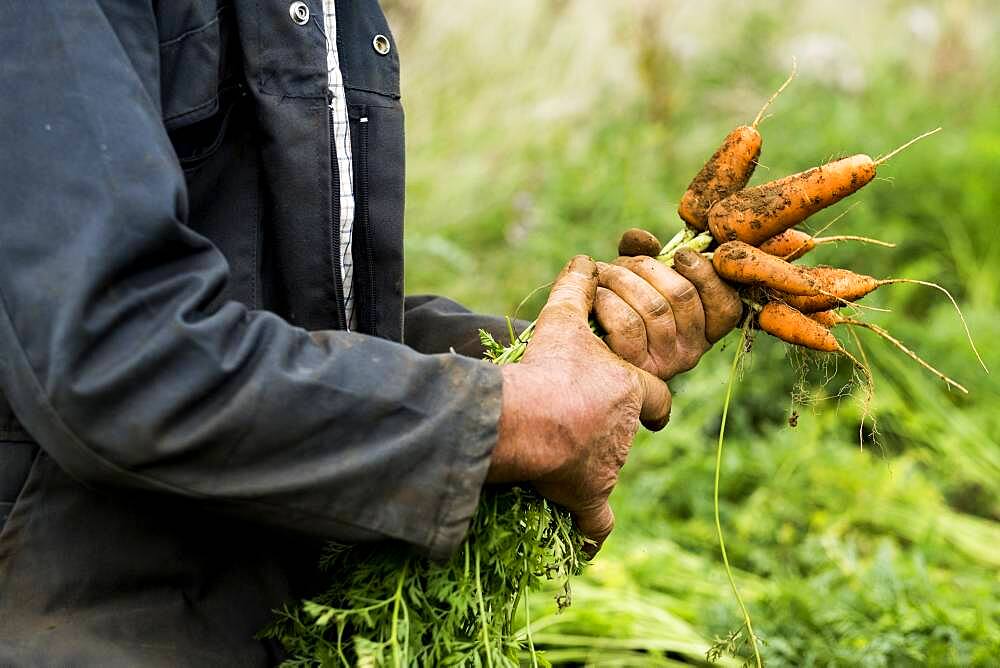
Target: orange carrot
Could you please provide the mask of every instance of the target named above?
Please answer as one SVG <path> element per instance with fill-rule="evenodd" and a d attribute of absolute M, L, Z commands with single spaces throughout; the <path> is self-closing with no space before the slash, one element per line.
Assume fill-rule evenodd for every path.
<path fill-rule="evenodd" d="M 808 233 L 793 229 L 789 229 L 765 240 L 759 247 L 763 252 L 791 261 L 798 259 L 816 247 L 815 239 Z"/>
<path fill-rule="evenodd" d="M 843 352 L 843 348 L 827 327 L 796 310 L 780 302 L 770 302 L 761 309 L 758 315 L 758 323 L 761 329 L 783 341 L 810 349 L 825 352 Z"/>
<path fill-rule="evenodd" d="M 876 173 L 876 164 L 869 156 L 861 154 L 839 160 L 751 188 L 739 191 L 714 204 L 708 213 L 708 223 L 714 237 L 720 242 L 739 240 L 756 245 L 796 225 L 818 211 L 843 199 L 871 181 Z"/>
<path fill-rule="evenodd" d="M 683 220 L 691 226 L 699 230 L 705 230 L 708 226 L 708 212 L 712 205 L 744 187 L 753 174 L 760 154 L 762 139 L 755 127 L 747 126 L 740 126 L 733 130 L 693 179 L 682 197 L 677 212 Z"/>
<path fill-rule="evenodd" d="M 793 261 L 802 257 L 819 245 L 844 241 L 856 241 L 890 247 L 896 247 L 894 244 L 866 237 L 853 235 L 842 235 L 823 237 L 814 237 L 805 232 L 794 229 L 788 229 L 766 240 L 758 246 L 761 250 L 789 261 Z"/>
<path fill-rule="evenodd" d="M 846 319 L 841 316 L 834 310 L 824 310 L 808 314 L 808 317 L 823 325 L 824 327 L 831 328 L 846 321 Z"/>
<path fill-rule="evenodd" d="M 846 269 L 822 266 L 803 268 L 804 272 L 812 277 L 819 293 L 811 295 L 798 295 L 786 291 L 776 296 L 790 306 L 804 313 L 813 313 L 834 308 L 860 299 L 879 287 L 884 283 L 870 276 L 856 273 Z"/>
<path fill-rule="evenodd" d="M 805 269 L 796 266 L 741 241 L 730 241 L 719 246 L 712 255 L 712 262 L 718 275 L 735 283 L 746 285 L 758 285 L 790 295 L 820 295 L 815 280 Z"/>
<path fill-rule="evenodd" d="M 797 224 L 822 209 L 836 203 L 864 186 L 875 177 L 877 167 L 914 142 L 938 131 L 939 128 L 913 139 L 884 157 L 875 159 L 863 154 L 855 155 L 754 187 L 736 192 L 713 205 L 708 214 L 708 223 L 713 235 L 720 243 L 733 240 L 742 240 L 755 246 Z"/>
<path fill-rule="evenodd" d="M 793 58 L 792 71 L 783 84 L 770 96 L 749 126 L 741 125 L 729 133 L 722 144 L 692 180 L 681 199 L 678 212 L 681 218 L 692 227 L 702 231 L 708 228 L 708 212 L 712 205 L 744 187 L 754 173 L 761 150 L 762 139 L 757 129 L 767 109 L 782 91 L 789 85 L 796 75 L 797 64 Z"/>

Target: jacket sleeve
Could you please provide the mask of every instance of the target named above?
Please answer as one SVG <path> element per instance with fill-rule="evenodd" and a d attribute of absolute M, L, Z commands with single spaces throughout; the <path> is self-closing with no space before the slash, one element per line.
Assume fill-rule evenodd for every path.
<path fill-rule="evenodd" d="M 27 2 L 0 2 L 0 37 L 5 53 L 0 69 L 0 216 L 0 384 L 21 422 L 63 469 L 86 484 L 188 497 L 216 509 L 315 536 L 349 541 L 394 537 L 443 556 L 459 544 L 477 501 L 495 440 L 501 389 L 499 370 L 484 362 L 452 354 L 424 355 L 402 345 L 358 334 L 304 331 L 267 312 L 253 312 L 233 302 L 211 310 L 208 305 L 227 279 L 227 263 L 211 243 L 185 226 L 186 184 L 150 93 L 159 85 L 139 75 L 95 0 Z"/>
<path fill-rule="evenodd" d="M 431 295 L 415 295 L 405 297 L 404 337 L 406 345 L 427 354 L 452 352 L 480 359 L 485 353 L 479 337 L 479 329 L 487 330 L 498 342 L 507 343 L 511 339 L 506 318 L 475 313 L 454 301 L 443 297 Z M 522 320 L 514 320 L 510 323 L 517 335 L 530 323 Z"/>

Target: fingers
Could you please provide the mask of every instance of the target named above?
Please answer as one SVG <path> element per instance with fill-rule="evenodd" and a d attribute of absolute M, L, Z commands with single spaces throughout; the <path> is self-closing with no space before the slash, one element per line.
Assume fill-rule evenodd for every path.
<path fill-rule="evenodd" d="M 674 255 L 674 266 L 677 272 L 682 275 L 696 287 L 702 303 L 705 317 L 705 335 L 710 344 L 716 342 L 736 326 L 742 314 L 743 305 L 736 291 L 720 279 L 713 268 L 712 263 L 698 253 L 684 248 Z"/>
<path fill-rule="evenodd" d="M 637 228 L 631 228 L 624 233 L 621 238 L 618 247 L 618 254 L 621 256 L 651 256 L 656 257 L 662 248 L 662 245 L 656 237 L 648 231 Z"/>
<path fill-rule="evenodd" d="M 668 300 L 673 314 L 677 335 L 690 345 L 696 346 L 705 339 L 705 315 L 700 297 L 695 285 L 680 274 L 657 260 L 645 256 L 635 258 L 619 258 L 615 263 L 628 269 L 643 279 Z"/>
<path fill-rule="evenodd" d="M 663 429 L 669 421 L 672 403 L 672 396 L 666 383 L 650 373 L 641 369 L 635 369 L 639 381 L 642 401 L 640 416 L 640 420 L 644 427 L 654 432 Z"/>
<path fill-rule="evenodd" d="M 576 320 L 586 326 L 588 317 L 594 302 L 597 285 L 597 269 L 594 261 L 586 256 L 580 255 L 573 258 L 564 268 L 554 283 L 548 299 L 539 316 L 536 327 L 536 337 L 554 325 L 565 325 L 567 320 Z"/>
<path fill-rule="evenodd" d="M 672 340 L 676 333 L 674 316 L 669 302 L 651 285 L 629 270 L 619 266 L 602 263 L 597 263 L 599 280 L 599 285 L 614 292 L 641 317 L 645 325 L 647 341 Z"/>
<path fill-rule="evenodd" d="M 623 300 L 613 292 L 605 288 L 598 287 L 594 307 L 595 320 L 606 333 L 605 342 L 619 357 L 639 368 L 645 368 L 649 360 L 645 325 L 641 317 Z"/>
<path fill-rule="evenodd" d="M 591 558 L 597 553 L 614 527 L 614 513 L 606 501 L 592 512 L 578 512 L 575 517 L 578 530 L 591 541 L 584 545 L 584 550 Z"/>

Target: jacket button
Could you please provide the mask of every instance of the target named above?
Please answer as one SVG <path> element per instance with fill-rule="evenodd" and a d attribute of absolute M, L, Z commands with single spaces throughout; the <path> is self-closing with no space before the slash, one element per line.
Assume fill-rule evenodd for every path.
<path fill-rule="evenodd" d="M 376 52 L 381 55 L 386 55 L 390 52 L 391 46 L 389 39 L 384 34 L 377 34 L 373 39 L 373 47 Z"/>
<path fill-rule="evenodd" d="M 305 25 L 308 23 L 310 16 L 310 10 L 307 4 L 301 1 L 291 2 L 289 9 L 289 13 L 292 21 L 298 25 Z"/>

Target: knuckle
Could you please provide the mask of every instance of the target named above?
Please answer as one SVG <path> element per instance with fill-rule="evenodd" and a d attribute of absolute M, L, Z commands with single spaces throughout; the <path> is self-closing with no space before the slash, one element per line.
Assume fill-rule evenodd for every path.
<path fill-rule="evenodd" d="M 618 256 L 610 266 L 618 267 L 618 269 L 622 269 L 631 270 L 637 260 L 637 258 L 629 256 Z"/>
<path fill-rule="evenodd" d="M 612 264 L 600 263 L 599 268 L 599 275 L 603 283 L 605 278 L 621 278 L 628 270 L 625 266 L 618 264 Z M 626 261 L 631 261 L 633 258 L 625 258 Z"/>
<path fill-rule="evenodd" d="M 698 292 L 696 288 L 692 283 L 685 281 L 684 285 L 678 285 L 676 289 L 672 291 L 671 297 L 677 302 L 681 304 L 688 304 L 694 301 L 698 298 Z"/>
<path fill-rule="evenodd" d="M 664 318 L 668 316 L 672 315 L 672 310 L 668 301 L 662 297 L 658 297 L 650 300 L 647 306 L 647 312 L 650 317 L 656 319 Z"/>
<path fill-rule="evenodd" d="M 555 289 L 552 296 L 558 300 L 562 299 L 575 300 L 588 295 L 588 290 L 579 281 L 571 280 L 566 280 Z"/>
<path fill-rule="evenodd" d="M 629 338 L 639 338 L 645 335 L 645 325 L 641 317 L 632 310 L 625 312 L 621 328 L 621 334 Z"/>

